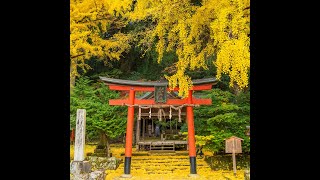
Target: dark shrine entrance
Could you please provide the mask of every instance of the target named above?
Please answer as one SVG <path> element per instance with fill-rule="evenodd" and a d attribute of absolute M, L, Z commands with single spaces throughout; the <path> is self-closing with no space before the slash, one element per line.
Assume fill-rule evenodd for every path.
<path fill-rule="evenodd" d="M 135 136 L 135 144 L 137 149 L 146 150 L 169 150 L 174 151 L 177 146 L 185 145 L 188 148 L 190 161 L 190 174 L 197 174 L 196 167 L 196 152 L 194 126 L 194 122 L 193 107 L 201 105 L 211 105 L 211 99 L 200 99 L 193 96 L 193 91 L 210 90 L 218 81 L 214 78 L 210 78 L 193 80 L 193 87 L 189 91 L 188 98 L 182 98 L 177 95 L 178 88 L 176 88 L 172 91 L 169 90 L 167 81 L 163 82 L 145 82 L 126 80 L 108 78 L 104 77 L 99 77 L 111 90 L 128 91 L 128 99 L 115 99 L 109 100 L 109 105 L 124 105 L 128 106 L 128 113 L 126 135 L 124 171 L 123 177 L 131 177 L 130 173 L 132 149 L 134 133 L 134 112 L 137 111 L 137 116 Z M 187 141 L 179 139 L 179 133 L 178 122 L 181 122 L 186 120 L 188 131 L 188 136 Z M 172 126 L 167 127 L 164 124 L 174 119 L 177 119 L 176 124 L 168 123 Z M 174 139 L 173 136 L 178 136 L 178 139 Z"/>
<path fill-rule="evenodd" d="M 153 105 L 140 105 L 134 109 L 137 113 L 137 119 L 135 129 L 135 144 L 137 150 L 146 150 L 152 152 L 173 152 L 178 149 L 188 149 L 187 142 L 184 137 L 180 132 L 181 126 L 185 123 L 186 111 L 186 107 L 183 105 L 178 105 L 176 106 L 172 105 L 158 104 Z M 147 92 L 137 99 L 155 99 L 155 92 Z M 181 99 L 175 91 L 166 93 L 166 99 Z"/>

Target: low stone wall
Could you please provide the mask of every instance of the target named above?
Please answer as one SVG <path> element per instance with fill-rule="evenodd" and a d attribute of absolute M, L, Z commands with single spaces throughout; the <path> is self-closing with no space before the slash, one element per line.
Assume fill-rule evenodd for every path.
<path fill-rule="evenodd" d="M 105 180 L 106 175 L 104 171 L 100 170 L 99 172 L 98 170 L 93 172 L 88 173 L 76 174 L 77 175 L 71 174 L 70 175 L 70 180 Z"/>
<path fill-rule="evenodd" d="M 92 171 L 90 162 L 86 161 L 72 161 L 70 165 L 70 180 L 105 180 L 106 175 L 105 170 L 106 169 L 101 169 Z"/>
<path fill-rule="evenodd" d="M 103 169 L 114 170 L 118 167 L 122 160 L 115 157 L 103 157 L 91 156 L 87 156 L 86 160 L 90 162 L 93 171 L 94 170 Z"/>

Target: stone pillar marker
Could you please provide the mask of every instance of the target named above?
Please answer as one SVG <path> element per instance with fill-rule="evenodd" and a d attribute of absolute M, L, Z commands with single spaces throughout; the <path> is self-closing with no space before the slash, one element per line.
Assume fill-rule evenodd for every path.
<path fill-rule="evenodd" d="M 86 122 L 86 110 L 84 109 L 77 109 L 77 113 L 76 128 L 75 142 L 74 151 L 74 161 L 83 161 L 84 159 L 85 138 Z"/>
<path fill-rule="evenodd" d="M 77 114 L 75 135 L 74 154 L 74 160 L 71 162 L 70 167 L 70 180 L 104 180 L 106 175 L 104 169 L 98 170 L 92 172 L 91 169 L 91 165 L 89 161 L 85 161 L 85 143 L 86 121 L 86 110 L 84 109 L 77 109 Z"/>
<path fill-rule="evenodd" d="M 86 119 L 86 110 L 84 109 L 78 109 L 77 112 L 75 140 L 74 151 L 74 160 L 71 162 L 70 169 L 71 174 L 73 174 L 72 180 L 85 180 L 89 179 L 89 174 L 91 171 L 91 166 L 89 162 L 88 161 L 84 161 L 84 157 L 85 139 L 85 133 L 86 127 L 85 129 Z"/>

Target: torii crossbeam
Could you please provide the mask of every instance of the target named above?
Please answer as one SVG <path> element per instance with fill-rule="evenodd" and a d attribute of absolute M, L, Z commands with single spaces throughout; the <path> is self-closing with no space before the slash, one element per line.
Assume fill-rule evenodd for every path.
<path fill-rule="evenodd" d="M 123 177 L 131 177 L 130 172 L 131 166 L 132 146 L 133 136 L 134 114 L 134 106 L 145 105 L 154 105 L 158 106 L 175 105 L 185 105 L 187 113 L 188 139 L 189 152 L 190 164 L 190 175 L 197 175 L 196 166 L 196 150 L 195 141 L 194 120 L 193 107 L 197 105 L 211 105 L 211 99 L 199 99 L 192 96 L 193 91 L 204 90 L 208 90 L 212 89 L 212 85 L 215 85 L 217 82 L 216 78 L 209 78 L 203 79 L 193 80 L 193 87 L 189 90 L 187 98 L 181 99 L 166 99 L 166 92 L 171 90 L 168 87 L 168 82 L 145 82 L 126 80 L 109 78 L 105 77 L 100 77 L 101 80 L 105 82 L 106 85 L 108 85 L 110 90 L 129 91 L 129 97 L 126 99 L 109 99 L 109 105 L 127 105 L 128 107 L 127 125 L 126 134 L 125 156 L 124 169 L 124 173 Z M 155 94 L 154 99 L 139 99 L 135 98 L 135 91 L 154 91 Z M 180 88 L 174 88 L 173 91 L 178 91 Z"/>

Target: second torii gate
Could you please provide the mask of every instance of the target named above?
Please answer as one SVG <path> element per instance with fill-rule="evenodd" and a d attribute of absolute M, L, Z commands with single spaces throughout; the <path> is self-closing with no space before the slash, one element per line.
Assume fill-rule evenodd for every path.
<path fill-rule="evenodd" d="M 131 177 L 130 172 L 131 167 L 132 145 L 133 136 L 134 114 L 134 106 L 146 105 L 159 106 L 159 107 L 171 105 L 185 105 L 187 113 L 188 139 L 189 152 L 190 164 L 190 175 L 197 175 L 196 166 L 196 151 L 195 140 L 194 121 L 193 106 L 200 105 L 211 105 L 211 99 L 199 99 L 192 96 L 193 91 L 202 90 L 208 90 L 212 89 L 212 85 L 215 85 L 217 82 L 216 78 L 209 78 L 203 79 L 193 80 L 193 87 L 189 90 L 187 98 L 181 99 L 166 99 L 166 92 L 171 90 L 168 87 L 168 82 L 144 82 L 100 77 L 101 80 L 105 82 L 106 85 L 108 85 L 110 90 L 129 91 L 129 97 L 126 99 L 113 99 L 109 100 L 109 105 L 127 105 L 128 107 L 127 125 L 126 132 L 125 157 L 124 166 L 124 173 L 121 177 Z M 154 91 L 155 94 L 154 99 L 135 99 L 135 91 Z M 180 88 L 174 88 L 173 91 L 178 91 Z"/>

